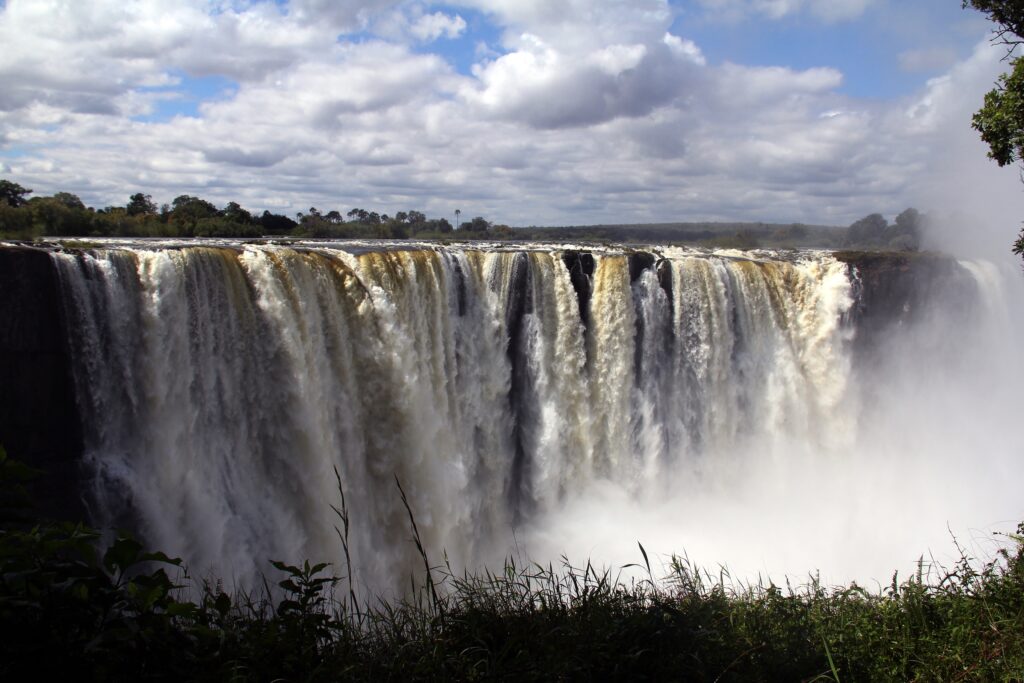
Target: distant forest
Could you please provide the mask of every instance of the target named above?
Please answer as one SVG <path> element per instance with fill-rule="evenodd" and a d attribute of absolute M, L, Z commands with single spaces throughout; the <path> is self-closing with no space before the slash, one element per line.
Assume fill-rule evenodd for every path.
<path fill-rule="evenodd" d="M 454 226 L 445 218 L 429 218 L 418 210 L 399 211 L 393 216 L 356 207 L 343 214 L 337 210 L 322 211 L 313 207 L 292 217 L 265 211 L 261 214 L 251 213 L 234 201 L 221 208 L 206 199 L 181 194 L 170 203 L 158 207 L 147 193 L 132 194 L 124 206 L 87 207 L 78 196 L 67 192 L 31 197 L 33 191 L 9 180 L 0 180 L 0 238 L 23 240 L 47 238 L 132 237 L 227 237 L 246 238 L 279 237 L 351 239 L 422 239 L 572 241 L 679 244 L 719 248 L 825 248 L 917 250 L 926 217 L 915 209 L 904 210 L 891 225 L 881 214 L 873 213 L 845 228 L 819 225 L 736 222 L 693 222 L 513 228 L 476 216 Z"/>

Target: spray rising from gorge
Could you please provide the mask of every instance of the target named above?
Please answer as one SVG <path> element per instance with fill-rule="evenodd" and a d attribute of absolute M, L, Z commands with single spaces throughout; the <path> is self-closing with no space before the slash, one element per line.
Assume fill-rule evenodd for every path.
<path fill-rule="evenodd" d="M 92 486 L 89 503 L 98 522 L 135 526 L 152 545 L 183 555 L 193 568 L 250 584 L 270 559 L 340 560 L 331 505 L 339 502 L 334 470 L 339 470 L 348 497 L 356 578 L 374 591 L 400 587 L 418 562 L 394 479 L 402 481 L 428 550 L 446 553 L 456 567 L 493 564 L 512 551 L 546 562 L 566 553 L 576 561 L 629 562 L 637 539 L 657 553 L 688 551 L 698 562 L 726 562 L 738 572 L 800 572 L 817 566 L 834 578 L 881 577 L 940 540 L 947 524 L 990 524 L 1019 513 L 1007 488 L 1024 469 L 1007 437 L 1008 389 L 1022 375 L 1010 352 L 1021 328 L 1006 303 L 1018 281 L 989 263 L 951 263 L 883 321 L 864 318 L 872 286 L 856 268 L 824 252 L 743 255 L 662 248 L 640 251 L 614 249 L 413 247 L 396 250 L 225 245 L 168 249 L 132 246 L 53 254 L 63 291 Z"/>

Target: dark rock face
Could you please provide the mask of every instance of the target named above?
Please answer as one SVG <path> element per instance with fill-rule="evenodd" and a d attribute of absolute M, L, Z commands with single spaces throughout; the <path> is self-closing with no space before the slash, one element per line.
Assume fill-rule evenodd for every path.
<path fill-rule="evenodd" d="M 848 315 L 856 332 L 854 347 L 856 357 L 862 358 L 874 351 L 897 329 L 919 321 L 932 309 L 935 301 L 942 301 L 945 310 L 965 309 L 977 299 L 976 284 L 970 274 L 952 258 L 940 254 L 919 253 L 843 251 L 834 253 L 836 258 L 848 264 L 853 276 L 853 294 L 855 302 Z"/>
<path fill-rule="evenodd" d="M 56 271 L 49 254 L 43 250 L 16 247 L 0 249 L 0 442 L 11 456 L 43 471 L 44 475 L 35 482 L 33 492 L 43 514 L 60 518 L 83 518 L 79 462 L 83 449 L 63 322 L 62 305 Z"/>
<path fill-rule="evenodd" d="M 563 254 L 563 260 L 569 271 L 572 284 L 577 295 L 578 305 L 581 319 L 585 327 L 589 327 L 589 304 L 592 293 L 592 284 L 591 279 L 595 270 L 596 263 L 592 254 L 586 252 L 568 251 Z"/>
<path fill-rule="evenodd" d="M 631 283 L 635 282 L 640 276 L 643 271 L 654 267 L 656 259 L 653 254 L 645 252 L 634 252 L 630 254 L 628 259 Z"/>

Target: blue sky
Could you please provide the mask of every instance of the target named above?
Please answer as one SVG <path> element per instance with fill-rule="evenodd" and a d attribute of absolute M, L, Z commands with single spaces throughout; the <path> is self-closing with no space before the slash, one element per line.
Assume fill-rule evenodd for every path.
<path fill-rule="evenodd" d="M 736 21 L 718 21 L 696 18 L 689 33 L 685 16 L 676 21 L 677 27 L 697 42 L 712 62 L 728 61 L 756 65 L 783 65 L 798 69 L 827 65 L 840 70 L 845 77 L 840 92 L 856 97 L 889 98 L 907 95 L 923 85 L 926 79 L 940 74 L 957 59 L 969 57 L 979 37 L 980 15 L 966 12 L 956 3 L 906 0 L 898 11 L 888 7 L 870 8 L 857 18 L 844 21 L 823 22 L 805 14 L 794 14 L 772 21 L 751 17 Z M 946 50 L 951 58 L 944 64 L 941 60 L 929 67 L 912 70 L 900 66 L 900 55 L 913 50 Z M 893 18 L 903 14 L 907 19 Z"/>
<path fill-rule="evenodd" d="M 140 92 L 164 97 L 154 101 L 152 111 L 138 114 L 134 119 L 145 122 L 167 121 L 177 116 L 200 117 L 200 105 L 205 102 L 213 102 L 231 97 L 238 86 L 237 82 L 221 75 L 193 76 L 181 71 L 174 71 L 170 74 L 175 80 L 170 84 L 138 88 Z"/>
<path fill-rule="evenodd" d="M 1004 222 L 1022 207 L 1016 169 L 995 169 L 970 126 L 971 114 L 1004 66 L 1002 47 L 988 45 L 989 24 L 955 0 L 456 0 L 440 3 L 423 0 L 131 0 L 8 0 L 0 10 L 0 174 L 42 192 L 73 191 L 91 205 L 121 204 L 134 191 L 145 191 L 162 203 L 184 193 L 276 211 L 364 207 L 389 213 L 410 208 L 447 216 L 454 207 L 512 225 L 723 219 L 845 224 L 875 210 L 891 216 L 910 205 L 943 212 L 980 207 L 990 222 Z"/>

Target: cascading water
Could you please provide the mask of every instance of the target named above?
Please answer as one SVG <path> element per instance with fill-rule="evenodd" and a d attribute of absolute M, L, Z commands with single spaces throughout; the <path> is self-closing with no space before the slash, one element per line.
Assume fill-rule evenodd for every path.
<path fill-rule="evenodd" d="M 53 254 L 64 292 L 89 467 L 95 476 L 90 499 L 97 522 L 137 527 L 149 544 L 185 557 L 194 571 L 250 584 L 270 559 L 338 561 L 341 552 L 330 505 L 339 503 L 334 469 L 341 475 L 352 520 L 352 552 L 357 580 L 373 592 L 402 586 L 418 561 L 394 479 L 402 481 L 426 547 L 464 567 L 497 562 L 515 546 L 542 561 L 573 550 L 595 551 L 594 528 L 622 533 L 629 545 L 660 526 L 679 530 L 660 551 L 684 550 L 695 529 L 739 533 L 736 519 L 722 527 L 721 508 L 697 502 L 735 497 L 764 506 L 764 492 L 800 497 L 773 478 L 779 474 L 800 491 L 793 472 L 818 471 L 814 484 L 849 488 L 850 461 L 882 421 L 865 402 L 864 377 L 854 367 L 854 280 L 849 266 L 822 252 L 793 257 L 713 255 L 670 247 L 651 251 L 423 247 L 364 251 L 255 245 L 149 248 L 137 246 Z M 602 516 L 623 506 L 661 518 L 639 517 L 628 531 Z M 991 288 L 997 277 L 979 265 L 964 271 Z"/>

